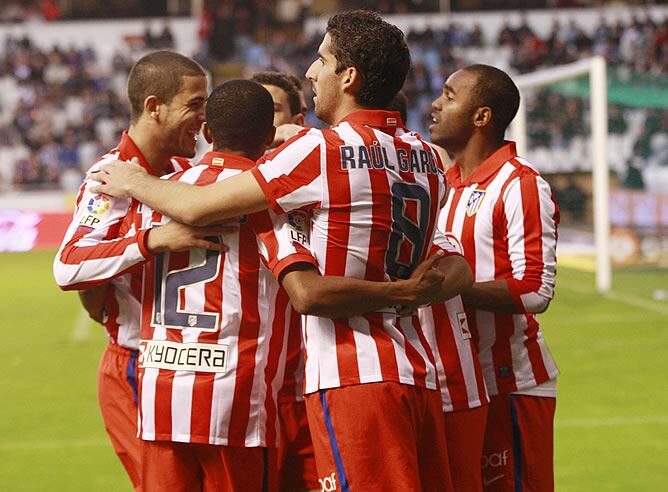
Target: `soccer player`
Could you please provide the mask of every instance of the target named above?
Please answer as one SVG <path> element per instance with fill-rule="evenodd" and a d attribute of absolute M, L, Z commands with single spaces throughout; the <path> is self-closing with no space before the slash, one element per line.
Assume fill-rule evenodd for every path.
<path fill-rule="evenodd" d="M 548 184 L 528 161 L 517 155 L 514 142 L 504 141 L 505 130 L 516 114 L 520 99 L 519 91 L 509 76 L 499 69 L 484 65 L 473 65 L 455 72 L 445 81 L 442 94 L 433 104 L 431 139 L 454 156 L 455 164 L 446 174 L 450 190 L 438 224 L 458 243 L 474 274 L 475 282 L 463 295 L 469 314 L 468 319 L 477 347 L 487 388 L 491 396 L 484 442 L 482 469 L 485 491 L 553 491 L 553 422 L 556 400 L 556 378 L 559 372 L 542 335 L 535 314 L 546 310 L 553 295 L 556 262 L 555 249 L 559 213 Z"/>
<path fill-rule="evenodd" d="M 404 128 L 398 113 L 384 111 L 405 80 L 411 59 L 402 32 L 371 12 L 353 11 L 331 17 L 316 60 L 306 73 L 313 85 L 316 116 L 334 127 L 330 130 L 307 130 L 272 153 L 252 170 L 198 190 L 179 182 L 159 183 L 135 167 L 117 164 L 106 166 L 96 179 L 102 183 L 96 190 L 123 196 L 132 195 L 173 218 L 187 223 L 206 224 L 271 207 L 278 214 L 301 208 L 312 210 L 311 245 L 321 273 L 374 280 L 406 278 L 429 250 L 444 189 L 439 160 L 426 141 Z M 377 312 L 369 315 L 331 320 L 312 315 L 306 316 L 306 404 L 322 489 L 349 490 L 452 490 L 440 399 L 433 358 L 417 316 L 398 317 L 395 312 Z M 469 268 L 461 258 L 454 253 L 445 258 L 443 300 L 458 294 L 470 283 Z"/>
<path fill-rule="evenodd" d="M 283 385 L 278 394 L 278 413 L 281 433 L 278 450 L 279 485 L 284 492 L 321 489 L 318 481 L 313 448 L 308 425 L 303 394 L 304 359 L 301 332 L 301 316 L 292 310 L 286 316 L 290 320 L 291 328 L 288 332 L 285 375 Z M 299 79 L 280 72 L 260 72 L 253 75 L 252 80 L 260 83 L 270 93 L 274 103 L 274 125 L 277 129 L 283 125 L 300 125 L 294 134 L 301 130 L 304 123 L 302 108 L 303 93 L 295 84 Z M 310 223 L 310 216 L 304 214 L 304 220 Z"/>
<path fill-rule="evenodd" d="M 140 489 L 139 442 L 137 438 L 137 408 L 136 363 L 138 353 L 141 279 L 141 272 L 130 269 L 151 256 L 151 252 L 170 247 L 180 249 L 209 243 L 203 239 L 206 231 L 201 231 L 176 223 L 149 231 L 138 228 L 128 218 L 139 206 L 135 201 L 104 196 L 90 191 L 90 180 L 86 179 L 79 192 L 73 219 L 54 262 L 54 276 L 63 290 L 81 289 L 82 303 L 93 319 L 103 322 L 109 338 L 98 372 L 98 395 L 101 412 L 108 435 L 135 488 Z M 204 105 L 207 95 L 207 84 L 204 71 L 195 61 L 176 53 L 162 51 L 146 55 L 133 66 L 128 79 L 128 96 L 131 107 L 131 123 L 117 147 L 101 158 L 91 171 L 114 159 L 129 160 L 135 158 L 146 172 L 157 176 L 189 166 L 185 157 L 194 157 L 196 137 L 204 118 Z M 128 273 L 107 282 L 120 268 Z M 128 256 L 132 261 L 121 266 L 118 260 Z"/>
<path fill-rule="evenodd" d="M 482 491 L 482 477 L 480 467 L 487 414 L 487 404 L 489 400 L 484 381 L 476 347 L 472 340 L 472 335 L 461 295 L 444 302 L 419 309 L 421 323 L 425 329 L 426 337 L 434 353 L 441 391 L 450 468 L 454 487 L 457 492 L 475 492 Z"/>
<path fill-rule="evenodd" d="M 142 482 L 145 490 L 276 490 L 275 457 L 277 435 L 276 396 L 283 376 L 285 337 L 291 305 L 274 276 L 281 279 L 301 310 L 311 310 L 316 301 L 322 311 L 344 314 L 366 311 L 400 301 L 400 297 L 377 301 L 387 289 L 410 283 L 375 282 L 376 294 L 368 289 L 369 281 L 320 276 L 307 249 L 308 223 L 302 211 L 280 216 L 267 211 L 240 218 L 238 230 L 222 236 L 230 251 L 220 252 L 194 249 L 187 252 L 162 254 L 144 267 L 140 353 L 140 436 L 142 440 Z M 213 150 L 204 156 L 199 166 L 168 176 L 172 179 L 201 186 L 221 181 L 252 167 L 273 139 L 272 96 L 258 83 L 246 80 L 232 80 L 217 87 L 208 98 L 204 136 L 213 143 Z M 145 209 L 143 215 L 144 227 L 169 219 Z"/>

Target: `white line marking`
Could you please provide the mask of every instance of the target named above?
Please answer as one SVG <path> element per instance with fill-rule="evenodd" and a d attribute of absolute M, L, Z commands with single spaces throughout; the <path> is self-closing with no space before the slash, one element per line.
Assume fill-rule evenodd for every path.
<path fill-rule="evenodd" d="M 84 309 L 80 309 L 79 313 L 72 330 L 71 335 L 71 339 L 75 341 L 83 341 L 88 339 L 90 332 L 91 320 L 88 314 Z"/>
<path fill-rule="evenodd" d="M 658 416 L 621 417 L 616 418 L 594 419 L 588 419 L 558 420 L 554 423 L 556 428 L 582 428 L 627 426 L 646 425 L 668 424 L 668 415 Z"/>
<path fill-rule="evenodd" d="M 657 304 L 656 302 L 632 295 L 621 293 L 615 291 L 611 291 L 604 296 L 615 301 L 626 303 L 626 304 L 650 311 L 652 311 L 665 316 L 668 316 L 668 306 Z"/>
<path fill-rule="evenodd" d="M 625 303 L 630 306 L 642 309 L 647 311 L 651 311 L 664 316 L 668 316 L 668 306 L 660 304 L 655 301 L 650 300 L 630 294 L 616 291 L 611 291 L 601 296 L 612 301 Z M 576 285 L 564 283 L 557 284 L 557 290 L 559 287 L 581 294 L 590 295 L 594 295 L 595 293 L 592 289 L 586 288 Z"/>
<path fill-rule="evenodd" d="M 0 450 L 19 450 L 23 449 L 27 450 L 42 449 L 46 450 L 51 449 L 58 449 L 72 447 L 77 448 L 100 447 L 110 446 L 109 440 L 103 439 L 75 439 L 67 440 L 61 439 L 57 440 L 7 442 L 0 442 Z"/>

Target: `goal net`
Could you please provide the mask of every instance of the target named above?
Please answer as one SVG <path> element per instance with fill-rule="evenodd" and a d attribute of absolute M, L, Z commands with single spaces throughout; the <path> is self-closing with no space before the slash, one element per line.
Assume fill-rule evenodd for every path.
<path fill-rule="evenodd" d="M 566 265 L 589 269 L 595 272 L 597 291 L 607 293 L 611 288 L 613 267 L 643 266 L 658 267 L 668 265 L 668 164 L 663 162 L 668 156 L 668 138 L 661 130 L 666 113 L 660 98 L 643 97 L 648 91 L 634 93 L 634 80 L 620 80 L 619 71 L 607 71 L 603 57 L 592 57 L 568 64 L 514 77 L 522 94 L 522 103 L 511 128 L 512 138 L 517 141 L 518 152 L 537 165 L 552 187 L 562 212 L 559 250 L 560 258 Z"/>

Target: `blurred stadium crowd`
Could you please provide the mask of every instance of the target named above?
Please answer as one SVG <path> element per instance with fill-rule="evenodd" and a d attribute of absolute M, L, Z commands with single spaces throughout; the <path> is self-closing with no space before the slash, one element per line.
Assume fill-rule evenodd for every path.
<path fill-rule="evenodd" d="M 84 172 L 104 150 L 113 146 L 130 119 L 125 99 L 126 75 L 134 59 L 152 48 L 175 47 L 169 24 L 165 22 L 161 32 L 153 33 L 147 26 L 142 45 L 117 51 L 110 63 L 101 63 L 93 46 L 55 46 L 43 52 L 30 38 L 9 36 L 0 42 L 0 189 L 76 189 Z M 668 18 L 660 22 L 647 17 L 610 24 L 601 14 L 600 22 L 589 30 L 579 25 L 575 19 L 562 26 L 556 21 L 548 37 L 538 36 L 524 17 L 518 26 L 504 25 L 500 32 L 491 32 L 478 25 L 470 29 L 453 22 L 439 30 L 407 33 L 414 65 L 404 88 L 409 100 L 408 127 L 425 133 L 430 117 L 430 104 L 440 92 L 443 80 L 458 67 L 478 61 L 503 60 L 514 73 L 524 73 L 597 54 L 604 55 L 613 69 L 625 74 L 652 74 L 665 82 L 668 72 Z M 303 28 L 305 17 L 301 2 L 296 2 L 291 13 L 279 19 L 257 1 L 211 7 L 203 11 L 198 32 L 200 43 L 195 58 L 216 73 L 216 68 L 226 64 L 236 64 L 244 75 L 270 68 L 302 75 L 310 64 L 322 34 L 308 37 Z M 642 188 L 642 175 L 637 171 L 649 162 L 668 167 L 668 112 L 664 109 L 634 109 L 613 105 L 610 109 L 609 132 L 624 139 L 628 148 L 616 169 L 621 180 L 632 187 Z M 529 147 L 567 149 L 576 144 L 582 147 L 587 132 L 587 100 L 541 89 L 531 94 L 527 104 L 529 111 Z M 428 2 L 378 2 L 378 9 L 408 9 L 430 8 Z M 10 2 L 0 13 L 0 19 L 18 21 L 17 2 Z M 43 2 L 34 2 L 32 13 L 46 19 Z M 551 172 L 579 170 L 557 164 Z M 320 124 L 310 114 L 307 123 L 314 126 Z M 482 53 L 488 60 L 477 60 Z"/>

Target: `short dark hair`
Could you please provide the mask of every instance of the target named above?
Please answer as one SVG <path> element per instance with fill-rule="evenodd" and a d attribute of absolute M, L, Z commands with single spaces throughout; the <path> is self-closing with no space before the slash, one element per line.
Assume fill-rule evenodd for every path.
<path fill-rule="evenodd" d="M 300 100 L 300 114 L 306 115 L 308 108 L 306 105 L 304 98 L 304 105 L 302 106 L 303 87 L 302 80 L 298 77 L 291 73 L 285 73 L 289 80 L 294 84 L 297 89 Z"/>
<path fill-rule="evenodd" d="M 286 73 L 271 71 L 262 71 L 254 74 L 251 79 L 261 84 L 275 86 L 282 90 L 287 94 L 291 115 L 294 116 L 301 113 L 301 104 L 297 86 L 294 83 Z"/>
<path fill-rule="evenodd" d="M 194 60 L 178 53 L 166 50 L 161 50 L 150 53 L 139 59 L 132 67 L 128 78 L 127 91 L 131 109 L 131 122 L 136 122 L 143 112 L 145 99 L 150 95 L 154 95 L 163 103 L 168 104 L 181 89 L 183 84 L 182 76 L 206 76 L 204 69 Z"/>
<path fill-rule="evenodd" d="M 395 111 L 399 112 L 405 126 L 407 117 L 407 106 L 408 104 L 407 97 L 403 91 L 399 91 L 394 97 L 388 106 L 387 109 L 391 111 Z"/>
<path fill-rule="evenodd" d="M 257 82 L 244 79 L 233 79 L 217 86 L 208 97 L 206 105 L 206 123 L 212 134 L 214 150 L 225 148 L 249 152 L 254 152 L 263 146 L 273 126 L 274 111 L 272 98 L 269 92 Z"/>
<path fill-rule="evenodd" d="M 334 15 L 329 19 L 326 31 L 330 35 L 333 53 L 337 61 L 337 74 L 349 66 L 357 69 L 361 78 L 361 84 L 355 99 L 359 105 L 373 109 L 385 109 L 404 83 L 410 66 L 410 53 L 402 32 L 399 28 L 384 21 L 377 13 L 363 10 L 355 10 Z"/>
<path fill-rule="evenodd" d="M 284 75 L 294 84 L 298 91 L 304 90 L 303 89 L 302 82 L 300 78 L 295 75 L 291 73 L 285 72 Z"/>
<path fill-rule="evenodd" d="M 476 76 L 476 83 L 473 89 L 472 105 L 476 107 L 488 106 L 492 111 L 492 123 L 498 136 L 503 137 L 507 128 L 517 113 L 520 102 L 520 94 L 516 85 L 507 73 L 495 67 L 481 64 L 475 64 L 463 68 Z"/>

